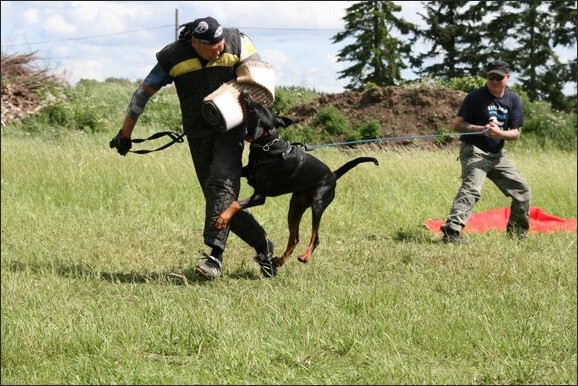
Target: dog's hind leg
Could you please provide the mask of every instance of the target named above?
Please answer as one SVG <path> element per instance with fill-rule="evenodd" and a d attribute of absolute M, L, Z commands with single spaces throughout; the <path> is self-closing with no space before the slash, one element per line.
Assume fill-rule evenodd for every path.
<path fill-rule="evenodd" d="M 275 259 L 276 266 L 282 266 L 293 252 L 296 246 L 299 242 L 299 228 L 302 217 L 305 211 L 310 205 L 310 199 L 307 194 L 299 194 L 295 193 L 291 197 L 288 214 L 288 221 L 289 235 L 286 249 L 282 256 Z"/>
<path fill-rule="evenodd" d="M 322 216 L 326 209 L 333 200 L 335 196 L 335 187 L 325 185 L 316 191 L 311 205 L 312 217 L 312 225 L 310 242 L 304 251 L 303 251 L 298 258 L 298 262 L 307 263 L 315 250 L 319 243 L 319 229 Z"/>
<path fill-rule="evenodd" d="M 312 224 L 311 235 L 309 243 L 304 251 L 299 255 L 298 260 L 303 263 L 307 263 L 310 257 L 318 245 L 319 243 L 319 228 L 320 220 L 324 209 L 320 211 L 315 209 L 312 205 L 312 217 L 313 219 Z"/>

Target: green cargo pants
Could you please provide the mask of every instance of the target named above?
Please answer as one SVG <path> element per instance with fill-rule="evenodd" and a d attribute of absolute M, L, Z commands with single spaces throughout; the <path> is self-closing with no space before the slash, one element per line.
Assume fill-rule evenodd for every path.
<path fill-rule="evenodd" d="M 460 232 L 466 225 L 472 213 L 475 204 L 480 198 L 482 188 L 486 178 L 490 179 L 500 190 L 505 196 L 511 198 L 510 215 L 507 225 L 507 231 L 519 235 L 525 234 L 529 229 L 529 212 L 531 195 L 529 186 L 515 166 L 505 155 L 505 149 L 498 153 L 489 153 L 469 144 L 462 143 L 460 147 L 461 177 L 462 183 L 455 197 L 448 216 L 445 227 Z"/>

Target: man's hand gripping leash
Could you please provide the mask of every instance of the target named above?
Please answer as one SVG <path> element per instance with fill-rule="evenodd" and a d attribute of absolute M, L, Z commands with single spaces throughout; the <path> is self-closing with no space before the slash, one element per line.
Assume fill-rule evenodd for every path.
<path fill-rule="evenodd" d="M 126 137 L 122 134 L 120 129 L 118 133 L 110 142 L 109 145 L 111 149 L 116 148 L 116 149 L 120 155 L 125 156 L 129 151 L 132 147 L 132 142 L 131 138 Z"/>

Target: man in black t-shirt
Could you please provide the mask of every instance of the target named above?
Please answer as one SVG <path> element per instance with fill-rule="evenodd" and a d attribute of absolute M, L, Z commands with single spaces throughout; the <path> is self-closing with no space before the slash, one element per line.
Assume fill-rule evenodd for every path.
<path fill-rule="evenodd" d="M 515 92 L 505 89 L 510 77 L 510 69 L 508 63 L 498 60 L 488 64 L 486 85 L 469 93 L 464 100 L 452 124 L 456 131 L 464 133 L 461 137 L 460 155 L 462 184 L 455 197 L 445 224 L 441 226 L 444 243 L 458 243 L 463 241 L 460 234 L 470 218 L 474 205 L 479 199 L 486 176 L 508 197 L 512 197 L 510 214 L 506 229 L 510 236 L 521 238 L 525 237 L 529 229 L 530 188 L 515 166 L 505 155 L 504 144 L 506 140 L 519 140 L 523 123 L 523 110 L 520 98 Z"/>

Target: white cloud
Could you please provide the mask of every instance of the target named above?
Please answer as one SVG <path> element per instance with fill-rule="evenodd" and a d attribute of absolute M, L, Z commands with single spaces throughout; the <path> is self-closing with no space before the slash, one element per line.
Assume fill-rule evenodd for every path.
<path fill-rule="evenodd" d="M 25 25 L 36 25 L 38 24 L 40 19 L 38 10 L 34 9 L 30 9 L 23 12 L 22 17 L 24 26 Z"/>
<path fill-rule="evenodd" d="M 58 36 L 66 36 L 71 35 L 77 32 L 76 26 L 66 22 L 64 18 L 60 15 L 51 15 L 43 20 L 39 25 L 48 34 L 54 34 Z"/>

